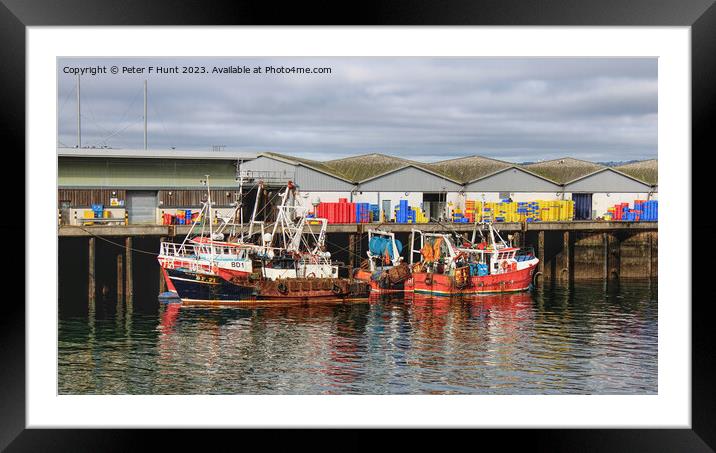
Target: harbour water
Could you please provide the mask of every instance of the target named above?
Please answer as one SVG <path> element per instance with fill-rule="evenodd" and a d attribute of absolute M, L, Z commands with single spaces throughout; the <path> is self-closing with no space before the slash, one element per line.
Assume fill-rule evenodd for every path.
<path fill-rule="evenodd" d="M 579 282 L 517 294 L 485 296 L 459 299 L 386 297 L 351 303 L 292 304 L 213 308 L 158 304 L 154 295 L 137 297 L 131 309 L 99 299 L 89 317 L 86 304 L 60 300 L 59 327 L 58 390 L 59 394 L 657 394 L 657 280 L 618 282 Z"/>

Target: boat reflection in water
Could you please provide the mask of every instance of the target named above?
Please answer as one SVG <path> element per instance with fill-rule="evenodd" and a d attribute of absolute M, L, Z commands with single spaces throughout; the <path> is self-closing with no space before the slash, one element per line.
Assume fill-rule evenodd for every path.
<path fill-rule="evenodd" d="M 429 393 L 471 392 L 464 384 L 475 367 L 483 366 L 489 361 L 469 358 L 476 352 L 488 353 L 493 336 L 508 344 L 516 344 L 517 322 L 529 322 L 529 314 L 519 314 L 532 308 L 530 293 L 475 296 L 457 299 L 424 295 L 372 295 L 367 304 L 365 299 L 349 302 L 338 299 L 309 304 L 269 301 L 243 309 L 229 307 L 168 305 L 163 313 L 159 343 L 161 363 L 170 374 L 177 360 L 195 364 L 204 360 L 208 367 L 221 374 L 232 369 L 241 369 L 241 381 L 253 388 L 272 392 L 282 389 L 288 393 L 311 393 L 338 394 L 362 391 L 381 393 L 412 393 L 431 382 Z M 190 332 L 195 349 L 178 348 L 174 337 Z M 383 384 L 370 390 L 364 387 L 377 378 Z M 183 332 L 177 331 L 177 316 L 182 316 Z M 258 374 L 258 381 L 252 382 L 248 376 Z M 406 381 L 399 378 L 403 374 L 413 377 Z M 452 362 L 459 357 L 459 366 Z"/>
<path fill-rule="evenodd" d="M 240 394 L 588 394 L 655 394 L 657 390 L 657 322 L 656 287 L 630 283 L 610 292 L 597 283 L 534 291 L 453 298 L 395 294 L 376 295 L 357 301 L 334 300 L 309 303 L 257 302 L 255 306 L 208 307 L 173 304 L 161 305 L 158 313 L 133 313 L 131 322 L 115 323 L 113 319 L 98 319 L 89 327 L 87 317 L 60 319 L 59 393 Z"/>

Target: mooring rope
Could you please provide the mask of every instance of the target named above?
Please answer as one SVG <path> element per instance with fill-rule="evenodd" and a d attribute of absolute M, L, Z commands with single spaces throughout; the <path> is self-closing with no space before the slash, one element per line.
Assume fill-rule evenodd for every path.
<path fill-rule="evenodd" d="M 119 247 L 146 254 L 154 256 L 159 256 L 159 253 L 151 252 L 131 247 L 126 247 L 126 245 L 120 244 L 95 234 L 81 226 L 76 225 L 72 226 L 84 231 L 90 235 L 104 241 Z"/>

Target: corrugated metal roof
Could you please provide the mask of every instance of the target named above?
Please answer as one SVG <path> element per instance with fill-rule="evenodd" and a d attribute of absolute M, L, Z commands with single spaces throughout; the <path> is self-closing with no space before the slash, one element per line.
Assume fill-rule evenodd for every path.
<path fill-rule="evenodd" d="M 530 171 L 560 184 L 564 184 L 575 180 L 604 169 L 609 167 L 595 163 L 567 157 L 563 158 L 557 159 L 525 165 L 523 167 Z"/>
<path fill-rule="evenodd" d="M 658 159 L 651 159 L 617 166 L 613 168 L 635 178 L 652 185 L 658 184 Z"/>
<path fill-rule="evenodd" d="M 377 153 L 368 154 L 327 161 L 325 164 L 336 172 L 341 174 L 352 181 L 357 182 L 363 181 L 408 166 L 410 162 L 400 158 Z"/>
<path fill-rule="evenodd" d="M 373 153 L 326 161 L 318 161 L 272 152 L 257 153 L 225 151 L 166 150 L 72 148 L 57 148 L 58 156 L 65 157 L 145 158 L 150 159 L 190 159 L 249 160 L 263 155 L 294 165 L 301 165 L 351 183 L 360 183 L 411 166 L 415 167 L 460 184 L 466 184 L 512 167 L 521 169 L 559 184 L 565 184 L 605 169 L 610 168 L 651 185 L 658 184 L 658 163 L 656 159 L 648 160 L 612 167 L 568 157 L 524 165 L 520 165 L 477 155 L 430 163 L 424 163 L 378 153 Z"/>
<path fill-rule="evenodd" d="M 341 172 L 334 168 L 328 166 L 326 162 L 318 161 L 302 158 L 295 157 L 273 152 L 262 152 L 257 156 L 264 156 L 277 159 L 294 165 L 301 165 L 343 180 L 350 182 L 352 182 L 352 180 Z"/>
<path fill-rule="evenodd" d="M 447 160 L 424 165 L 436 171 L 462 183 L 467 183 L 516 165 L 506 162 L 477 155 Z"/>
<path fill-rule="evenodd" d="M 178 150 L 174 149 L 166 150 L 151 149 L 147 150 L 143 149 L 90 148 L 57 148 L 57 153 L 58 157 L 127 158 L 170 159 L 208 159 L 231 160 L 246 160 L 256 158 L 256 153 L 241 151 L 212 151 L 190 150 Z"/>

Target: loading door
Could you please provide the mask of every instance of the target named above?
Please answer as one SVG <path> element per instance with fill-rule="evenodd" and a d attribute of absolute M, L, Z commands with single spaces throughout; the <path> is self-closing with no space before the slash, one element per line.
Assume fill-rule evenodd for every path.
<path fill-rule="evenodd" d="M 385 221 L 390 221 L 392 217 L 392 215 L 391 200 L 383 200 L 382 203 L 382 209 Z M 380 220 L 383 221 L 383 219 Z"/>
<path fill-rule="evenodd" d="M 127 191 L 127 198 L 128 220 L 130 224 L 152 224 L 156 223 L 157 193 L 156 191 Z"/>
<path fill-rule="evenodd" d="M 582 193 L 576 194 L 576 193 L 571 195 L 574 202 L 574 216 L 575 220 L 588 220 L 592 218 L 592 194 L 590 193 L 586 194 Z"/>
<path fill-rule="evenodd" d="M 64 226 L 64 224 L 69 224 L 70 216 L 71 201 L 67 200 L 62 200 L 59 207 L 61 214 L 61 222 Z"/>
<path fill-rule="evenodd" d="M 446 195 L 442 193 L 423 193 L 423 209 L 425 214 L 431 221 L 434 219 L 438 220 L 444 217 L 446 203 L 445 202 Z"/>

